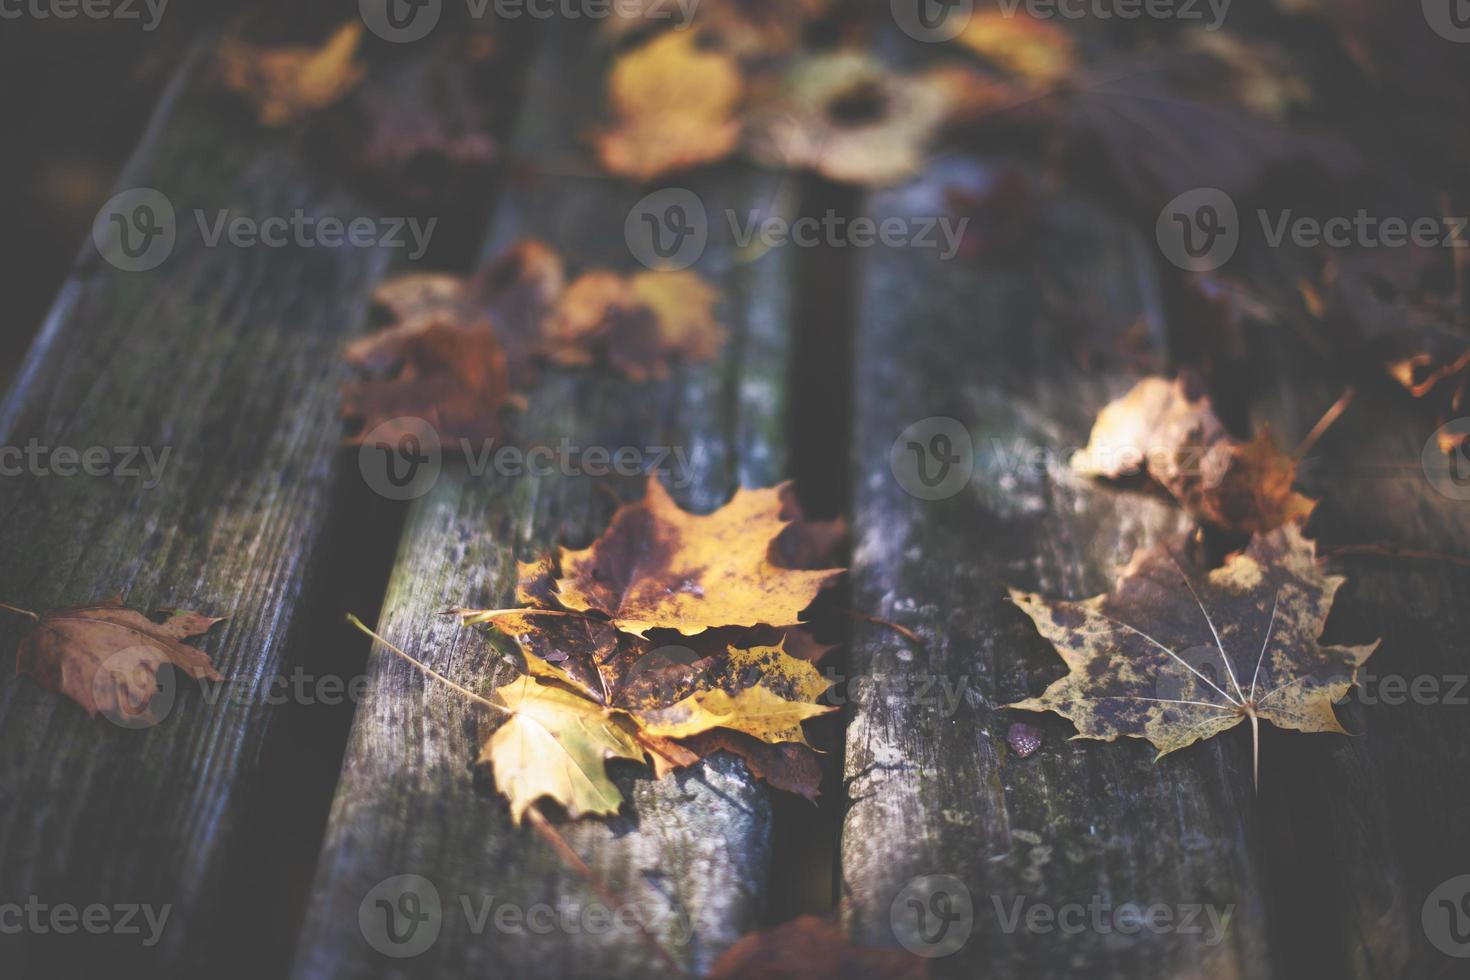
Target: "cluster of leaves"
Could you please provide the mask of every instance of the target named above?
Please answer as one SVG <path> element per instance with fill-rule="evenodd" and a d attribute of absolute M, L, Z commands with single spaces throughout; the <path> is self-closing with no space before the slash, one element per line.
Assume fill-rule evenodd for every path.
<path fill-rule="evenodd" d="M 506 718 L 494 718 L 480 757 L 491 769 L 517 820 L 543 797 L 559 803 L 571 817 L 615 813 L 623 799 L 605 771 L 605 760 L 652 761 L 659 776 L 686 766 L 720 748 L 745 757 L 753 772 L 779 787 L 815 799 L 821 774 L 801 723 L 832 710 L 818 702 L 829 686 L 814 664 L 827 652 L 800 624 L 802 613 L 841 569 L 789 567 L 791 537 L 827 537 L 821 526 L 793 519 L 783 488 L 740 491 L 726 506 L 704 517 L 681 510 L 656 479 L 650 479 L 644 500 L 620 507 L 604 534 L 585 550 L 566 550 L 520 566 L 516 609 L 453 611 L 465 624 L 487 624 L 516 643 L 526 675 L 496 689 L 490 700 Z"/>
<path fill-rule="evenodd" d="M 561 256 L 542 242 L 524 239 L 469 278 L 438 274 L 410 274 L 383 283 L 374 299 L 393 315 L 394 324 L 347 347 L 347 360 L 370 377 L 343 387 L 342 415 L 361 422 L 360 434 L 398 417 L 413 416 L 427 420 L 443 437 L 494 438 L 501 433 L 503 411 L 524 405 L 518 391 L 527 388 L 538 362 L 574 366 L 604 363 L 634 381 L 665 377 L 675 360 L 698 361 L 717 356 L 726 333 L 715 317 L 720 292 L 693 271 L 648 271 L 625 277 L 604 269 L 587 270 L 569 283 Z"/>
<path fill-rule="evenodd" d="M 1039 696 L 1009 705 L 1021 710 L 1057 712 L 1075 723 L 1079 737 L 1111 741 L 1122 735 L 1150 740 L 1162 756 L 1251 720 L 1258 770 L 1259 720 L 1307 732 L 1343 732 L 1332 707 L 1356 682 L 1358 670 L 1378 645 L 1332 646 L 1318 643 L 1343 578 L 1324 574 L 1313 542 L 1301 533 L 1317 502 L 1293 490 L 1297 461 L 1279 450 L 1264 428 L 1246 443 L 1232 437 L 1192 378 L 1147 378 L 1099 413 L 1087 447 L 1072 459 L 1072 468 L 1082 475 L 1112 479 L 1144 474 L 1168 491 L 1190 516 L 1227 534 L 1250 535 L 1246 546 L 1212 569 L 1202 558 L 1198 538 L 1182 538 L 1139 549 L 1119 575 L 1112 593 L 1077 602 L 1054 600 L 1012 589 L 1011 598 L 1064 659 L 1070 671 Z"/>
<path fill-rule="evenodd" d="M 784 12 L 734 4 L 701 5 L 692 30 L 660 33 L 622 52 L 608 76 L 607 99 L 613 123 L 595 136 L 599 159 L 609 173 L 643 181 L 715 162 L 742 148 L 758 163 L 789 170 L 808 169 L 835 180 L 870 186 L 892 184 L 916 174 L 934 142 L 947 128 L 1026 96 L 1028 83 L 1045 78 L 1052 69 L 1050 41 L 1058 46 L 1055 56 L 1064 60 L 1065 33 L 1049 34 L 1029 57 L 1009 58 L 1018 35 L 998 13 L 978 16 L 960 41 L 978 52 L 1006 52 L 996 63 L 1012 75 L 1011 82 L 989 77 L 972 64 L 948 64 L 913 73 L 895 72 L 869 54 L 857 50 L 813 51 L 799 46 L 805 27 L 830 11 L 823 0 L 810 0 Z M 985 24 L 1008 34 L 1006 39 L 991 43 L 982 36 Z M 627 34 L 650 25 L 616 22 L 615 34 Z"/>

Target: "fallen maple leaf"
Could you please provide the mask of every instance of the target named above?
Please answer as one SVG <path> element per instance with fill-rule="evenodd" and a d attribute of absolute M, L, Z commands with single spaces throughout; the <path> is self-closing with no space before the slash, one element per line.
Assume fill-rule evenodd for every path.
<path fill-rule="evenodd" d="M 734 112 L 744 96 L 745 82 L 735 58 L 722 52 L 701 49 L 697 30 L 670 31 L 618 58 L 608 78 L 608 98 L 617 126 L 597 137 L 598 154 L 604 167 L 615 174 L 645 180 L 718 160 L 730 153 L 738 143 L 742 125 Z"/>
<path fill-rule="evenodd" d="M 362 81 L 366 69 L 355 59 L 362 36 L 362 24 L 355 20 L 342 25 L 318 48 L 300 46 L 266 47 L 248 44 L 232 37 L 223 41 L 216 52 L 216 70 L 223 84 L 253 104 L 261 124 L 272 127 L 285 125 L 337 102 Z"/>
<path fill-rule="evenodd" d="M 605 763 L 612 758 L 643 762 L 645 751 L 634 728 L 625 717 L 609 711 L 568 690 L 526 676 L 496 689 L 491 699 L 511 716 L 496 726 L 484 743 L 479 761 L 491 765 L 498 788 L 509 798 L 513 820 L 519 824 L 527 809 L 546 796 L 562 805 L 571 819 L 584 815 L 616 813 L 624 798 L 606 774 Z"/>
<path fill-rule="evenodd" d="M 1252 539 L 1246 551 L 1231 556 L 1223 566 L 1192 576 L 1174 555 L 1181 542 L 1138 550 L 1110 593 L 1080 602 L 1053 600 L 1011 589 L 1011 597 L 1068 664 L 1069 672 L 1040 695 L 1008 706 L 1029 711 L 1054 711 L 1074 722 L 1080 737 L 1110 741 L 1122 736 L 1148 739 L 1164 755 L 1231 728 L 1249 717 L 1258 761 L 1258 718 L 1283 728 L 1309 732 L 1343 732 L 1332 707 L 1356 682 L 1358 670 L 1379 644 L 1323 647 L 1318 640 L 1344 578 L 1322 574 L 1313 543 L 1291 524 Z"/>
<path fill-rule="evenodd" d="M 1247 444 L 1232 438 L 1214 412 L 1208 398 L 1194 393 L 1185 379 L 1146 378 L 1099 413 L 1086 448 L 1072 459 L 1073 469 L 1083 475 L 1113 479 L 1144 471 L 1167 489 L 1192 516 L 1227 529 L 1250 533 L 1265 531 L 1309 517 L 1317 502 L 1293 491 L 1297 461 L 1278 450 L 1264 426 Z"/>
<path fill-rule="evenodd" d="M 691 515 L 678 507 L 656 478 L 650 478 L 644 501 L 619 508 L 606 532 L 589 548 L 579 551 L 561 549 L 557 599 L 566 609 L 601 612 L 609 616 L 618 629 L 641 636 L 652 628 L 668 628 L 690 636 L 716 626 L 794 625 L 819 592 L 840 570 L 792 570 L 778 567 L 770 561 L 771 545 L 787 524 L 780 518 L 782 489 L 740 490 L 726 506 L 708 516 Z"/>
<path fill-rule="evenodd" d="M 22 639 L 17 655 L 17 673 L 29 674 L 42 688 L 68 696 L 94 716 L 100 711 L 112 718 L 141 727 L 158 723 L 149 703 L 158 690 L 157 671 L 167 663 L 197 680 L 223 680 L 206 653 L 181 641 L 203 634 L 223 619 L 174 610 L 162 624 L 122 605 L 120 596 L 92 605 L 48 612 L 36 617 L 38 625 Z"/>
<path fill-rule="evenodd" d="M 933 141 L 949 121 L 1002 100 L 1002 89 L 961 68 L 943 67 L 916 76 L 896 74 L 868 55 L 852 52 L 813 56 L 799 62 L 791 71 L 779 93 L 753 114 L 749 143 L 752 156 L 767 165 L 792 169 L 811 169 L 834 180 L 869 186 L 888 185 L 912 176 L 921 169 Z"/>
<path fill-rule="evenodd" d="M 922 980 L 929 975 L 927 960 L 897 950 L 854 945 L 841 930 L 827 920 L 814 916 L 802 916 L 767 931 L 744 936 L 725 952 L 709 972 L 709 980 Z"/>
<path fill-rule="evenodd" d="M 361 422 L 349 443 L 358 445 L 369 432 L 391 444 L 404 437 L 417 437 L 417 430 L 409 427 L 400 432 L 380 427 L 399 419 L 422 419 L 432 425 L 442 443 L 453 450 L 463 444 L 459 440 L 494 439 L 500 435 L 502 412 L 523 403 L 509 388 L 506 354 L 488 325 L 464 328 L 444 320 L 419 321 L 410 328 L 395 328 L 350 344 L 345 355 L 352 365 L 381 375 L 369 381 L 344 383 L 341 393 L 341 416 Z"/>
<path fill-rule="evenodd" d="M 757 683 L 732 694 L 717 688 L 698 691 L 670 706 L 630 711 L 643 730 L 653 735 L 678 739 L 722 728 L 745 733 L 766 742 L 791 742 L 808 746 L 801 722 L 833 711 L 837 708 L 784 697 L 763 683 Z M 829 685 L 822 679 L 820 693 Z"/>

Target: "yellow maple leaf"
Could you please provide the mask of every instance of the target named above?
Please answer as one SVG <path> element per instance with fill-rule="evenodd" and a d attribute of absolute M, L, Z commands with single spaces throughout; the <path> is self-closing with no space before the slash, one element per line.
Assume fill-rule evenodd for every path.
<path fill-rule="evenodd" d="M 652 628 L 669 628 L 690 636 L 718 626 L 795 625 L 820 590 L 842 570 L 788 570 L 770 562 L 770 546 L 790 521 L 782 520 L 782 487 L 739 491 L 726 506 L 704 517 L 681 510 L 656 478 L 650 478 L 645 500 L 619 508 L 606 532 L 589 548 L 578 551 L 562 549 L 556 597 L 566 609 L 606 613 L 618 629 L 643 637 Z"/>
<path fill-rule="evenodd" d="M 491 765 L 497 787 L 510 799 L 512 819 L 519 823 L 528 809 L 545 796 L 561 804 L 571 819 L 590 814 L 614 814 L 622 804 L 623 796 L 606 774 L 605 762 L 613 758 L 641 762 L 645 754 L 634 726 L 621 714 L 608 711 L 579 695 L 560 687 L 523 677 L 496 690 L 491 700 L 504 708 L 511 716 L 496 727 L 484 744 L 478 761 Z"/>
<path fill-rule="evenodd" d="M 669 738 L 689 737 L 717 728 L 740 731 L 767 742 L 793 742 L 808 744 L 801 727 L 802 721 L 837 709 L 830 707 L 786 699 L 758 684 L 732 695 L 719 689 L 699 692 L 669 707 L 634 714 L 635 718 L 646 733 Z"/>
<path fill-rule="evenodd" d="M 670 31 L 617 59 L 608 79 L 608 97 L 617 126 L 597 137 L 597 147 L 603 166 L 615 174 L 643 180 L 717 160 L 732 152 L 740 137 L 741 124 L 734 111 L 744 96 L 745 83 L 736 60 L 728 54 L 700 49 L 697 31 Z"/>

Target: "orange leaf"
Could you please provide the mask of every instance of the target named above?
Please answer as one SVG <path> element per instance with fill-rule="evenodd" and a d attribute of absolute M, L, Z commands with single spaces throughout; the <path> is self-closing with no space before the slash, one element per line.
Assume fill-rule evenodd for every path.
<path fill-rule="evenodd" d="M 112 718 L 144 726 L 158 721 L 151 713 L 150 701 L 157 690 L 157 670 L 168 663 L 195 679 L 224 680 L 205 653 L 180 641 L 203 634 L 222 619 L 175 611 L 161 624 L 123 606 L 119 597 L 92 605 L 49 612 L 41 616 L 36 627 L 22 639 L 17 656 L 17 672 L 28 674 L 45 689 L 68 696 L 94 716 L 100 711 Z"/>

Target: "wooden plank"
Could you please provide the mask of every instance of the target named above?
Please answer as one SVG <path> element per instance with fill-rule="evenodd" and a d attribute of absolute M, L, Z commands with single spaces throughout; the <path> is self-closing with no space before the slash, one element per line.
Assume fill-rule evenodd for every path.
<path fill-rule="evenodd" d="M 274 709 L 258 693 L 282 668 L 314 544 L 322 530 L 335 483 L 340 346 L 362 325 L 372 284 L 387 264 L 388 249 L 206 246 L 193 209 L 254 217 L 374 214 L 318 180 L 300 158 L 294 133 L 266 134 L 225 111 L 204 77 L 202 48 L 174 83 L 119 188 L 153 187 L 167 194 L 176 212 L 177 240 L 170 255 L 152 271 L 125 271 L 107 264 L 89 244 L 0 410 L 0 446 L 145 447 L 163 463 L 158 474 L 66 477 L 56 469 L 0 479 L 0 594 L 9 603 L 38 610 L 86 603 L 119 593 L 136 608 L 183 607 L 232 617 L 201 643 L 234 686 L 215 700 L 182 679 L 172 709 L 156 727 L 131 731 L 88 716 L 76 704 L 6 672 L 0 694 L 0 902 L 117 906 L 146 904 L 169 915 L 158 937 L 138 914 L 141 933 L 97 935 L 28 928 L 0 936 L 0 957 L 11 976 L 80 975 L 99 966 L 198 973 L 217 956 L 231 884 L 225 872 L 261 775 L 258 762 Z M 26 624 L 8 615 L 0 625 L 4 649 L 13 650 Z"/>
<path fill-rule="evenodd" d="M 1024 614 L 1004 600 L 1006 585 L 1074 599 L 1104 592 L 1133 550 L 1187 526 L 1176 508 L 1162 500 L 1100 488 L 1071 475 L 1067 450 L 1084 446 L 1096 410 L 1131 387 L 1138 373 L 1116 359 L 1140 316 L 1159 350 L 1162 327 L 1150 252 L 1123 219 L 1071 194 L 1039 191 L 1033 250 L 1005 249 L 994 266 L 940 260 L 938 250 L 876 248 L 863 258 L 859 305 L 853 582 L 855 608 L 912 628 L 928 641 L 919 649 L 885 628 L 861 626 L 853 639 L 851 673 L 859 680 L 847 732 L 845 766 L 850 803 L 842 838 L 842 906 L 847 927 L 861 941 L 951 953 L 933 962 L 936 976 L 1270 976 L 1258 822 L 1253 815 L 1248 740 L 1229 735 L 1155 762 L 1146 743 L 1068 742 L 1073 727 L 1060 717 L 1002 710 L 999 706 L 1039 692 L 1065 670 Z M 975 468 L 940 499 L 925 499 L 905 443 L 891 469 L 890 450 L 909 426 L 937 416 L 958 420 L 952 447 L 969 437 Z M 995 174 L 966 162 L 945 161 L 911 187 L 870 197 L 868 214 L 910 220 L 947 214 L 945 187 L 985 188 Z M 958 920 L 933 945 L 916 938 L 917 902 L 930 913 L 961 909 L 962 892 L 951 883 L 915 881 L 931 875 L 950 875 L 969 891 L 970 931 Z M 1019 720 L 1042 730 L 1043 745 L 1025 759 L 1006 746 L 1007 729 Z M 1166 907 L 1172 926 L 1139 929 L 1123 907 Z M 1086 334 L 1099 360 L 1083 367 L 1074 343 Z M 917 437 L 930 448 L 933 429 Z"/>
<path fill-rule="evenodd" d="M 359 708 L 317 876 L 311 912 L 299 944 L 296 975 L 642 977 L 667 969 L 633 930 L 583 918 L 582 911 L 604 903 L 530 828 L 516 829 L 490 781 L 474 772 L 481 710 L 379 649 L 371 658 L 372 692 Z M 729 342 L 716 362 L 680 370 L 665 382 L 632 385 L 601 370 L 550 373 L 537 384 L 516 429 L 523 445 L 675 447 L 688 459 L 664 478 L 684 507 L 706 511 L 723 503 L 738 485 L 770 486 L 785 470 L 782 430 L 789 318 L 788 267 L 780 249 L 748 262 L 738 259 L 723 233 L 725 209 L 780 208 L 782 187 L 776 179 L 733 168 L 677 182 L 696 191 L 711 221 L 711 244 L 694 268 L 721 288 Z M 661 781 L 625 772 L 619 779 L 630 804 L 618 819 L 563 825 L 566 839 L 679 961 L 701 970 L 753 923 L 759 909 L 769 860 L 770 802 L 737 760 L 721 757 Z M 472 476 L 465 465 L 447 466 L 430 493 L 414 504 L 383 611 L 381 633 L 454 679 L 486 689 L 516 676 L 480 635 L 439 615 L 448 606 L 513 605 L 515 562 L 541 555 L 558 542 L 586 543 L 611 515 L 606 482 L 573 474 Z M 581 32 L 562 29 L 538 58 L 515 151 L 531 175 L 504 204 L 487 256 L 530 234 L 562 252 L 573 274 L 598 265 L 626 272 L 638 269 L 624 239 L 624 223 L 634 204 L 651 191 L 599 176 L 576 141 L 599 111 L 603 57 Z M 428 880 L 442 910 L 412 943 L 425 949 L 396 963 L 384 953 L 408 951 L 383 935 L 388 921 L 377 902 L 404 903 L 403 874 Z M 626 499 L 639 493 L 640 479 L 615 484 Z M 424 900 L 431 891 L 417 880 L 410 887 Z"/>
<path fill-rule="evenodd" d="M 1469 927 L 1461 903 L 1470 881 L 1451 881 L 1470 872 L 1470 800 L 1460 775 L 1470 768 L 1470 713 L 1465 638 L 1470 631 L 1470 569 L 1447 562 L 1407 558 L 1354 557 L 1336 560 L 1333 567 L 1351 575 L 1328 628 L 1345 642 L 1383 641 L 1363 671 L 1359 688 L 1338 708 L 1345 727 L 1360 738 L 1279 740 L 1262 748 L 1277 753 L 1280 791 L 1293 816 L 1288 852 L 1297 863 L 1296 880 L 1310 883 L 1297 902 L 1315 913 L 1307 923 L 1312 958 L 1352 978 L 1453 977 L 1470 945 L 1457 939 Z M 1291 438 L 1304 436 L 1348 384 L 1357 382 L 1359 396 L 1312 452 L 1301 481 L 1306 491 L 1324 500 L 1308 528 L 1324 554 L 1351 545 L 1384 544 L 1400 549 L 1470 556 L 1470 508 L 1450 469 L 1426 471 L 1422 456 L 1434 429 L 1431 416 L 1388 379 L 1368 380 L 1322 360 L 1277 324 L 1260 326 L 1253 337 L 1255 390 L 1247 397 L 1254 414 Z"/>

